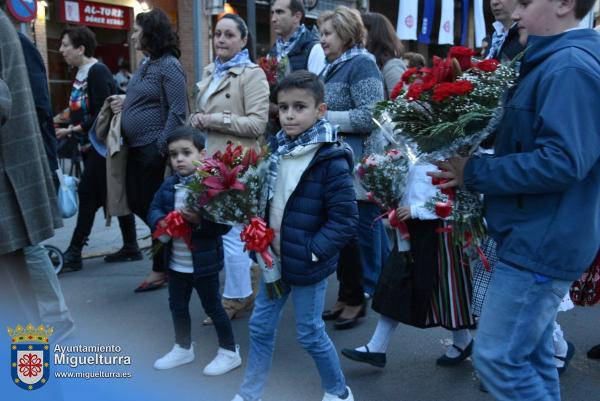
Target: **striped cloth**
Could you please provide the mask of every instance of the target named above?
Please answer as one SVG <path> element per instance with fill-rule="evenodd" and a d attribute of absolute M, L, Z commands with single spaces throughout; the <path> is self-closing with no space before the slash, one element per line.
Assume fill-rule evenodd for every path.
<path fill-rule="evenodd" d="M 487 271 L 480 259 L 478 258 L 472 263 L 473 287 L 472 312 L 474 316 L 479 317 L 481 316 L 483 306 L 491 279 L 495 266 L 498 260 L 496 252 L 496 243 L 493 239 L 489 238 L 482 244 L 482 250 L 490 266 L 490 271 Z"/>
<path fill-rule="evenodd" d="M 455 330 L 475 327 L 475 322 L 471 312 L 471 302 L 472 288 L 471 273 L 468 261 L 460 247 L 453 244 L 452 233 L 440 233 L 438 251 L 438 269 L 434 284 L 430 308 L 426 323 L 426 327 L 441 326 L 449 330 Z M 444 222 L 444 227 L 448 226 Z"/>
<path fill-rule="evenodd" d="M 172 242 L 172 246 L 171 259 L 169 263 L 170 269 L 182 273 L 193 273 L 193 261 L 191 252 L 184 240 L 180 238 L 174 238 Z M 175 185 L 175 196 L 174 209 L 178 210 L 186 206 L 186 201 L 189 191 L 185 185 L 181 183 Z"/>

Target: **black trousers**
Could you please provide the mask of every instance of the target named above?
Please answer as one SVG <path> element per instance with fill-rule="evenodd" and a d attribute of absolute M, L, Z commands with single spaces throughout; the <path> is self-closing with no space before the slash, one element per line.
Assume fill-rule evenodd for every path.
<path fill-rule="evenodd" d="M 107 196 L 106 173 L 106 159 L 91 148 L 86 157 L 85 168 L 78 187 L 79 207 L 76 226 L 72 236 L 71 245 L 78 247 L 83 246 L 92 229 L 97 210 L 105 205 Z M 137 249 L 135 219 L 133 214 L 118 217 L 121 232 L 123 237 L 124 247 L 133 249 Z"/>
<path fill-rule="evenodd" d="M 217 334 L 219 345 L 220 347 L 231 351 L 235 351 L 235 343 L 231 323 L 222 305 L 219 284 L 219 273 L 206 276 L 194 278 L 194 275 L 190 273 L 181 273 L 169 269 L 169 303 L 175 331 L 175 340 L 178 345 L 184 348 L 189 348 L 191 344 L 191 320 L 189 310 L 189 304 L 192 292 L 195 289 L 200 298 L 201 303 L 206 313 L 213 321 Z"/>
<path fill-rule="evenodd" d="M 148 224 L 148 212 L 151 203 L 164 178 L 166 158 L 160 155 L 155 143 L 152 143 L 147 145 L 139 147 L 129 148 L 126 177 L 126 182 L 127 194 L 130 210 Z M 153 271 L 160 272 L 165 272 L 163 256 L 162 252 L 158 252 L 153 261 Z M 149 227 L 152 232 L 155 227 Z"/>
<path fill-rule="evenodd" d="M 365 301 L 364 296 L 363 279 L 363 271 L 360 252 L 357 237 L 350 241 L 342 248 L 337 268 L 337 278 L 339 282 L 338 300 L 350 306 L 355 306 L 362 305 Z"/>

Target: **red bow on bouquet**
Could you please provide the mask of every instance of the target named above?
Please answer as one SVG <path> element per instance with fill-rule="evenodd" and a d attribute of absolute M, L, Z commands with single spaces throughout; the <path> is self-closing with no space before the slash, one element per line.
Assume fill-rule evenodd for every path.
<path fill-rule="evenodd" d="M 396 209 L 393 208 L 378 217 L 374 220 L 374 223 L 382 219 L 387 217 L 389 221 L 391 227 L 398 229 L 401 234 L 403 239 L 408 240 L 410 236 L 406 223 L 398 218 L 397 215 Z M 372 192 L 367 192 L 367 197 L 369 201 L 374 203 L 381 207 L 382 207 L 381 203 L 377 200 Z"/>
<path fill-rule="evenodd" d="M 274 231 L 272 228 L 268 228 L 265 221 L 258 217 L 253 217 L 248 225 L 244 229 L 240 235 L 241 240 L 245 243 L 244 249 L 247 250 L 258 252 L 262 257 L 268 267 L 272 267 L 273 263 L 273 259 L 268 250 L 270 244 L 274 238 Z"/>
<path fill-rule="evenodd" d="M 398 229 L 404 240 L 409 240 L 410 236 L 406 223 L 398 218 L 397 215 L 396 209 L 392 209 L 386 213 L 388 219 L 391 227 Z"/>
<path fill-rule="evenodd" d="M 165 227 L 159 226 L 152 235 L 152 239 L 157 239 L 162 235 L 166 234 L 173 238 L 182 238 L 190 250 L 192 250 L 192 243 L 191 239 L 192 235 L 192 229 L 190 224 L 185 221 L 179 211 L 171 211 L 162 221 L 166 223 Z"/>

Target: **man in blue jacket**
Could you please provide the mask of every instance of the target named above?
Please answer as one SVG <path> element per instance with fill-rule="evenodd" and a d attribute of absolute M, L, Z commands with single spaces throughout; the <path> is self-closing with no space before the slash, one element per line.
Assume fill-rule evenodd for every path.
<path fill-rule="evenodd" d="M 489 233 L 498 243 L 498 261 L 482 313 L 474 351 L 475 365 L 491 394 L 498 400 L 561 400 L 557 371 L 553 362 L 552 325 L 558 305 L 572 282 L 591 264 L 600 244 L 600 36 L 591 29 L 577 29 L 580 21 L 593 6 L 594 0 L 531 0 L 519 2 L 512 18 L 517 22 L 522 43 L 527 45 L 517 84 L 509 92 L 504 106 L 505 116 L 498 129 L 494 157 L 454 158 L 438 165 L 448 171 L 429 174 L 451 180 L 439 187 L 463 186 L 485 194 Z"/>

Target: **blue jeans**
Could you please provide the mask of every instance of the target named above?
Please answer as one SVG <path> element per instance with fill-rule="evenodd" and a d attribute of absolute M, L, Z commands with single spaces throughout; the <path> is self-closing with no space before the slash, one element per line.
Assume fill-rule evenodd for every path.
<path fill-rule="evenodd" d="M 35 289 L 35 296 L 42 321 L 47 324 L 55 324 L 59 322 L 69 322 L 74 323 L 72 317 L 66 305 L 59 281 L 46 249 L 40 244 L 36 244 L 23 248 L 23 249 L 32 284 Z"/>
<path fill-rule="evenodd" d="M 501 401 L 560 401 L 560 391 L 557 370 L 553 360 L 553 325 L 559 304 L 569 288 L 571 282 L 536 276 L 531 271 L 516 269 L 498 260 L 487 294 L 477 332 L 474 350 L 474 362 L 482 380 L 495 399 Z"/>
<path fill-rule="evenodd" d="M 239 393 L 245 401 L 255 401 L 259 399 L 265 385 L 272 361 L 276 329 L 281 316 L 282 309 L 290 294 L 293 302 L 296 320 L 297 338 L 302 347 L 311 355 L 314 360 L 321 378 L 321 387 L 328 393 L 342 395 L 346 389 L 345 379 L 341 369 L 337 352 L 332 342 L 325 331 L 325 325 L 321 317 L 323 311 L 327 282 L 327 278 L 315 284 L 307 286 L 290 286 L 279 300 L 269 300 L 264 283 L 261 281 L 259 293 L 256 298 L 254 310 L 249 322 L 250 340 L 250 347 L 245 375 Z"/>

